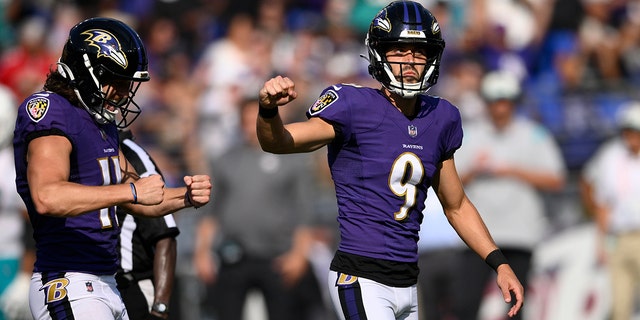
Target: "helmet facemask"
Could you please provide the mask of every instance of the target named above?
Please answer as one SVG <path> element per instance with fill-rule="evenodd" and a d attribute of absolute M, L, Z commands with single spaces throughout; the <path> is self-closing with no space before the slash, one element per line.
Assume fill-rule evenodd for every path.
<path fill-rule="evenodd" d="M 100 123 L 114 122 L 118 128 L 126 128 L 138 117 L 141 112 L 141 108 L 133 99 L 142 82 L 141 77 L 137 73 L 132 77 L 127 77 L 110 72 L 104 65 L 98 73 L 102 75 L 96 83 L 98 90 L 94 93 L 98 94 L 93 98 L 99 104 L 92 108 L 95 113 L 92 113 L 97 121 Z"/>
<path fill-rule="evenodd" d="M 118 101 L 108 100 L 104 100 L 109 104 L 115 107 L 116 111 L 112 114 L 115 114 L 115 123 L 118 128 L 124 128 L 128 127 L 131 123 L 137 119 L 141 112 L 141 108 L 133 99 L 137 91 L 141 84 L 141 82 L 134 81 L 130 81 L 128 87 L 127 96 L 123 97 Z M 106 112 L 111 113 L 109 110 L 105 110 Z M 103 106 L 103 110 L 105 109 Z"/>
<path fill-rule="evenodd" d="M 405 98 L 412 98 L 420 94 L 426 93 L 437 81 L 438 76 L 438 72 L 442 51 L 419 42 L 415 42 L 415 47 L 427 47 L 427 60 L 424 62 L 392 62 L 388 61 L 386 54 L 390 46 L 379 45 L 377 46 L 369 46 L 370 72 L 376 80 L 380 81 L 386 89 Z M 422 71 L 417 82 L 411 83 L 406 83 L 401 75 L 398 76 L 393 74 L 392 64 L 398 65 L 401 74 L 406 65 L 415 66 L 417 70 L 420 70 L 419 66 L 422 66 Z"/>

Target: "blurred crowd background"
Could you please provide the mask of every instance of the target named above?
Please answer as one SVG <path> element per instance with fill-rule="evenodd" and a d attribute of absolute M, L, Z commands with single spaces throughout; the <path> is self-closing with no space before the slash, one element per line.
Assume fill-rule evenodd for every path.
<path fill-rule="evenodd" d="M 171 0 L 0 0 L 0 84 L 8 89 L 16 106 L 31 93 L 41 89 L 46 75 L 58 59 L 70 28 L 82 19 L 93 16 L 111 16 L 125 21 L 140 33 L 148 52 L 152 80 L 142 85 L 136 97 L 144 112 L 132 126 L 138 142 L 148 148 L 165 174 L 168 185 L 180 185 L 182 175 L 209 171 L 216 159 L 241 141 L 239 107 L 243 101 L 254 98 L 264 81 L 274 74 L 282 74 L 294 79 L 300 98 L 282 110 L 287 120 L 300 119 L 324 87 L 338 82 L 380 86 L 368 75 L 364 38 L 371 19 L 388 1 L 382 0 Z M 514 74 L 522 85 L 523 94 L 519 102 L 518 113 L 540 123 L 550 131 L 560 147 L 569 175 L 567 186 L 560 192 L 545 193 L 549 221 L 548 240 L 588 223 L 593 219 L 585 213 L 580 202 L 577 180 L 584 164 L 604 141 L 616 134 L 616 115 L 621 106 L 640 97 L 640 0 L 422 0 L 440 22 L 446 44 L 438 83 L 429 93 L 447 98 L 460 108 L 465 122 L 485 117 L 484 102 L 479 92 L 480 79 L 489 71 L 502 70 Z M 199 303 L 205 289 L 192 264 L 198 222 L 203 213 L 196 211 L 176 214 L 181 233 L 179 237 L 178 283 L 174 294 L 176 309 L 171 315 L 176 319 L 205 319 L 199 312 Z M 335 211 L 319 210 L 318 224 L 334 229 Z M 327 165 L 321 160 L 313 163 L 320 167 Z M 215 195 L 209 207 L 216 207 Z"/>

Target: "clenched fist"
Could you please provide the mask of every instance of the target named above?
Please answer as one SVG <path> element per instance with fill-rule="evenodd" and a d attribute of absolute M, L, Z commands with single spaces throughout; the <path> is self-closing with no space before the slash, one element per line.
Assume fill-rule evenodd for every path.
<path fill-rule="evenodd" d="M 212 186 L 210 177 L 207 175 L 195 175 L 193 176 L 185 176 L 184 179 L 185 185 L 187 186 L 186 201 L 188 202 L 196 208 L 206 205 L 210 200 Z"/>
<path fill-rule="evenodd" d="M 277 76 L 265 82 L 263 88 L 259 92 L 259 102 L 262 107 L 269 109 L 275 108 L 286 104 L 293 100 L 297 97 L 297 93 L 295 90 L 295 85 L 293 81 L 287 77 Z"/>
<path fill-rule="evenodd" d="M 154 205 L 158 204 L 162 202 L 164 197 L 164 188 L 165 186 L 164 181 L 160 175 L 155 174 L 147 177 L 141 178 L 134 183 L 135 189 L 137 196 L 137 203 L 145 205 Z"/>

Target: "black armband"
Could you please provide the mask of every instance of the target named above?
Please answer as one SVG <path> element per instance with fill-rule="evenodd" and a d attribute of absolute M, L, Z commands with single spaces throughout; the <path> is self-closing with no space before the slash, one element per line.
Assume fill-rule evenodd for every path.
<path fill-rule="evenodd" d="M 261 105 L 259 105 L 259 116 L 265 119 L 269 119 L 274 118 L 277 114 L 278 116 L 278 107 L 272 108 L 266 108 Z"/>
<path fill-rule="evenodd" d="M 485 259 L 485 261 L 490 267 L 496 271 L 499 266 L 503 264 L 508 264 L 508 261 L 501 251 L 500 249 L 497 249 L 489 253 Z"/>

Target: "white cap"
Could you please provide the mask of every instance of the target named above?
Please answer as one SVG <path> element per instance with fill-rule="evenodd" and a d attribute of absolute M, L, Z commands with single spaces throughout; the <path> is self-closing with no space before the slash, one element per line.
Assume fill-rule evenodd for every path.
<path fill-rule="evenodd" d="M 13 132 L 15 124 L 17 108 L 13 94 L 7 87 L 0 85 L 0 150 L 10 144 L 13 136 Z"/>
<path fill-rule="evenodd" d="M 504 100 L 502 99 L 511 100 L 517 100 L 521 94 L 520 82 L 516 76 L 509 72 L 503 71 L 493 71 L 486 74 L 481 81 L 480 89 L 480 93 L 485 100 L 489 101 Z"/>
<path fill-rule="evenodd" d="M 618 125 L 620 129 L 631 129 L 635 130 L 640 131 L 640 101 L 631 101 L 622 105 L 618 114 Z"/>

